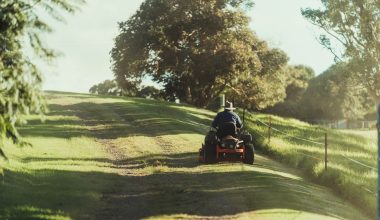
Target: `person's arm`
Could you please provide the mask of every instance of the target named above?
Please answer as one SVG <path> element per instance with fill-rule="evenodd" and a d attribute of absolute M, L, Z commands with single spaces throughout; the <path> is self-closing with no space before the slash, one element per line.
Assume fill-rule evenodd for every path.
<path fill-rule="evenodd" d="M 243 128 L 243 125 L 241 120 L 239 116 L 236 114 L 236 127 L 240 129 Z"/>
<path fill-rule="evenodd" d="M 218 126 L 219 116 L 219 112 L 215 117 L 212 123 L 212 128 L 213 126 L 216 130 L 217 124 Z"/>

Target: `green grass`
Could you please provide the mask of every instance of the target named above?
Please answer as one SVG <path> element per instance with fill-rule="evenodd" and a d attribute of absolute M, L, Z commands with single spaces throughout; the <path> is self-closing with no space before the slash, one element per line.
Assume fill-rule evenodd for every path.
<path fill-rule="evenodd" d="M 21 133 L 34 147 L 17 148 L 8 142 L 4 150 L 9 157 L 9 161 L 0 160 L 0 166 L 3 171 L 0 184 L 0 219 L 163 219 L 186 218 L 305 219 L 369 219 L 362 212 L 336 196 L 328 189 L 305 180 L 300 172 L 276 162 L 261 155 L 257 155 L 255 165 L 251 166 L 238 163 L 223 163 L 207 165 L 200 165 L 197 161 L 197 152 L 215 113 L 209 111 L 188 106 L 135 98 L 122 98 L 70 93 L 48 92 L 47 96 L 51 111 L 43 124 L 34 115 L 30 119 L 29 124 L 21 128 Z"/>
<path fill-rule="evenodd" d="M 361 166 L 343 157 L 344 156 L 351 158 L 371 167 L 377 168 L 377 157 L 376 132 L 372 130 L 333 130 L 311 125 L 297 120 L 284 118 L 262 114 L 251 114 L 247 117 L 249 122 L 248 126 L 255 135 L 257 141 L 256 145 L 264 152 L 279 160 L 291 165 L 304 171 L 307 176 L 313 180 L 319 183 L 329 187 L 344 198 L 349 200 L 374 218 L 376 214 L 377 204 L 375 192 L 377 192 L 377 170 Z M 328 133 L 328 168 L 326 172 L 324 162 L 324 145 L 319 145 L 288 137 L 276 131 L 272 131 L 272 135 L 270 143 L 268 143 L 268 128 L 257 122 L 257 119 L 269 124 L 269 117 L 271 117 L 273 127 L 285 132 L 290 135 L 313 140 L 317 142 L 324 143 L 324 134 Z"/>

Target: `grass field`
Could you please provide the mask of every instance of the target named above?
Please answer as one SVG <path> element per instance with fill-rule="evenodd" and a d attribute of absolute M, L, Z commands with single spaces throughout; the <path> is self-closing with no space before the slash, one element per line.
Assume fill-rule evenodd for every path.
<path fill-rule="evenodd" d="M 324 165 L 324 144 L 320 145 L 289 137 L 273 130 L 270 143 L 268 143 L 268 138 L 263 138 L 268 136 L 268 129 L 256 120 L 260 120 L 269 124 L 269 115 L 261 114 L 251 114 L 249 117 L 249 126 L 256 135 L 257 144 L 265 152 L 278 160 L 285 162 L 304 171 L 304 173 L 317 182 L 329 187 L 342 196 L 360 207 L 372 216 L 376 216 L 377 204 L 376 196 L 377 188 L 377 156 L 376 131 L 372 130 L 333 130 L 315 126 L 292 119 L 287 119 L 279 117 L 271 116 L 272 123 L 273 127 L 293 136 L 301 137 L 319 142 L 324 143 L 324 134 L 328 133 L 328 168 L 326 172 Z M 352 158 L 362 164 L 354 162 L 344 157 Z"/>
<path fill-rule="evenodd" d="M 197 162 L 197 152 L 215 112 L 179 105 L 142 99 L 105 97 L 82 94 L 49 92 L 47 96 L 51 111 L 43 124 L 36 118 L 31 116 L 29 124 L 21 128 L 21 133 L 34 147 L 18 148 L 8 143 L 4 149 L 10 161 L 0 160 L 2 175 L 0 185 L 0 219 L 171 219 L 176 218 L 253 219 L 369 219 L 364 213 L 338 197 L 327 188 L 307 181 L 300 171 L 274 161 L 262 155 L 256 155 L 256 160 L 253 166 L 236 163 L 222 163 L 207 165 L 202 165 Z"/>

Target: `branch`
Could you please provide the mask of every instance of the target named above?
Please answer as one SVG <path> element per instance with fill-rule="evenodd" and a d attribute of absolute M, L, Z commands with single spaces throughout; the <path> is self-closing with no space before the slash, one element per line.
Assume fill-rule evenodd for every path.
<path fill-rule="evenodd" d="M 41 0 L 36 0 L 34 4 L 30 5 L 28 5 L 30 6 L 25 8 L 21 11 L 26 11 L 30 10 L 43 1 Z"/>
<path fill-rule="evenodd" d="M 316 39 L 321 45 L 327 49 L 334 55 L 334 59 L 336 59 L 341 62 L 345 62 L 340 58 L 341 57 L 337 55 L 332 48 L 327 46 L 321 42 L 317 37 Z"/>
<path fill-rule="evenodd" d="M 322 25 L 312 21 L 310 21 L 312 24 L 322 29 L 329 35 L 345 46 L 347 46 L 347 42 L 345 42 L 337 36 L 330 31 L 325 27 Z"/>

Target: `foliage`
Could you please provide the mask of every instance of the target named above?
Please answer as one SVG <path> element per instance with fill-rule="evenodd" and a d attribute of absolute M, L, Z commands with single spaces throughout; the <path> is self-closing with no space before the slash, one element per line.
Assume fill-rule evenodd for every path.
<path fill-rule="evenodd" d="M 121 93 L 121 91 L 118 86 L 115 80 L 106 80 L 103 82 L 98 84 L 91 87 L 89 91 L 89 92 L 93 94 L 106 95 L 120 95 Z"/>
<path fill-rule="evenodd" d="M 60 11 L 73 12 L 77 9 L 76 4 L 81 0 L 56 0 L 52 1 L 42 0 L 8 0 L 6 1 L 0 1 L 0 141 L 4 141 L 6 137 L 12 138 L 14 142 L 25 144 L 20 139 L 19 133 L 17 132 L 16 125 L 23 122 L 23 116 L 27 115 L 32 112 L 42 114 L 46 111 L 41 90 L 42 77 L 36 66 L 26 57 L 23 47 L 28 43 L 37 56 L 49 62 L 56 54 L 54 51 L 46 47 L 40 37 L 41 33 L 46 32 L 51 32 L 52 30 L 38 14 L 38 10 L 45 10 L 53 19 L 62 20 Z"/>
<path fill-rule="evenodd" d="M 254 104 L 261 107 L 271 103 L 270 98 L 276 98 L 272 91 L 274 84 L 264 92 L 256 94 L 262 84 L 268 84 L 272 78 L 277 82 L 275 71 L 279 66 L 277 62 L 283 63 L 284 54 L 278 50 L 270 50 L 265 43 L 259 40 L 249 28 L 249 19 L 244 13 L 244 8 L 249 8 L 253 3 L 249 0 L 208 0 L 192 1 L 170 0 L 146 0 L 135 14 L 127 21 L 120 23 L 120 33 L 116 38 L 114 47 L 111 52 L 114 73 L 121 88 L 138 87 L 143 76 L 151 76 L 154 81 L 163 84 L 166 98 L 172 100 L 178 98 L 182 101 L 198 106 L 205 106 L 228 87 L 235 88 L 247 82 L 252 85 L 244 89 L 252 89 L 252 93 L 257 99 Z M 260 97 L 267 92 L 266 97 Z"/>
<path fill-rule="evenodd" d="M 300 104 L 303 108 L 303 116 L 307 119 L 356 119 L 360 118 L 366 114 L 368 110 L 373 103 L 369 97 L 366 88 L 363 88 L 360 84 L 358 85 L 356 79 L 350 75 L 350 66 L 345 63 L 339 63 L 332 66 L 322 74 L 310 81 L 309 86 Z"/>
<path fill-rule="evenodd" d="M 348 61 L 350 68 L 350 75 L 357 78 L 360 83 L 366 87 L 373 101 L 377 101 L 380 94 L 380 0 L 369 1 L 361 0 L 321 0 L 323 7 L 322 9 L 306 9 L 302 10 L 302 14 L 314 24 L 323 29 L 329 36 L 323 35 L 320 38 L 322 44 L 335 54 L 338 60 L 341 55 L 333 48 L 331 39 L 341 44 L 344 49 L 342 56 L 343 60 Z"/>
<path fill-rule="evenodd" d="M 284 101 L 277 104 L 264 110 L 266 112 L 282 116 L 299 118 L 301 113 L 300 110 L 300 102 L 309 84 L 309 82 L 315 75 L 314 70 L 308 66 L 300 65 L 294 66 L 287 66 L 282 69 L 283 75 L 285 75 L 287 79 L 286 80 L 286 97 Z"/>
<path fill-rule="evenodd" d="M 106 95 L 123 96 L 127 96 L 138 97 L 155 99 L 160 100 L 164 100 L 165 96 L 161 90 L 153 86 L 148 86 L 140 85 L 139 87 L 125 88 L 120 88 L 116 81 L 117 80 L 105 80 L 104 82 L 97 84 L 93 86 L 89 89 L 89 92 L 93 94 Z"/>
<path fill-rule="evenodd" d="M 257 46 L 258 51 L 257 55 L 259 59 L 261 67 L 257 70 L 252 70 L 246 74 L 241 74 L 233 81 L 227 84 L 228 89 L 226 94 L 227 98 L 232 98 L 237 105 L 250 109 L 260 110 L 266 107 L 271 106 L 283 100 L 286 96 L 286 76 L 283 70 L 288 60 L 287 55 L 282 51 L 278 49 L 270 49 L 265 42 L 260 42 Z"/>
<path fill-rule="evenodd" d="M 154 99 L 159 100 L 164 100 L 164 95 L 162 91 L 162 90 L 155 88 L 157 87 L 151 86 L 143 86 L 138 92 L 138 97 Z"/>
<path fill-rule="evenodd" d="M 286 93 L 286 97 L 285 101 L 299 101 L 302 97 L 308 86 L 310 80 L 315 77 L 315 73 L 313 69 L 310 67 L 302 65 L 298 65 L 294 66 L 289 66 L 285 69 L 285 73 L 288 77 L 287 82 Z"/>

